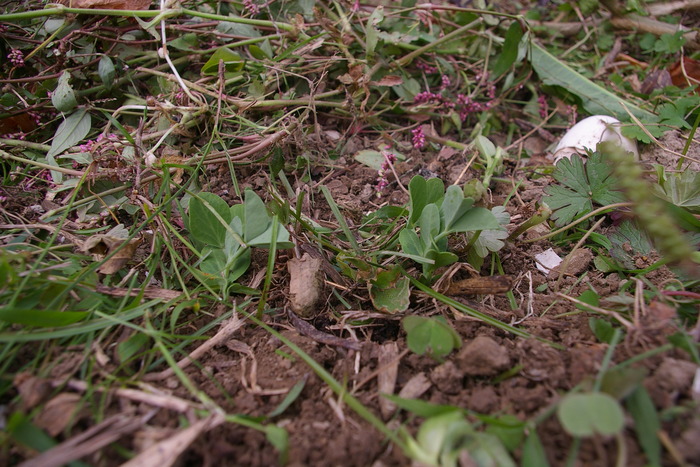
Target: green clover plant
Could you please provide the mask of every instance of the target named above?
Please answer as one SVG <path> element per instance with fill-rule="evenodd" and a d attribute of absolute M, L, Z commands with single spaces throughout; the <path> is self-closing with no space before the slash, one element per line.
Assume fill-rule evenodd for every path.
<path fill-rule="evenodd" d="M 487 209 L 473 206 L 475 200 L 465 197 L 461 188 L 453 185 L 445 190 L 442 180 L 435 178 L 427 180 L 421 176 L 415 176 L 409 184 L 410 201 L 408 223 L 399 235 L 399 241 L 404 253 L 423 266 L 423 276 L 428 280 L 432 280 L 435 269 L 457 262 L 458 256 L 448 251 L 448 234 L 500 229 L 499 220 Z"/>
<path fill-rule="evenodd" d="M 251 247 L 268 248 L 272 241 L 272 228 L 273 221 L 260 197 L 251 190 L 245 190 L 244 203 L 230 206 L 220 197 L 212 193 L 200 193 L 191 199 L 189 205 L 189 215 L 186 220 L 188 229 L 193 240 L 201 247 L 199 267 L 204 279 L 215 280 L 223 292 L 248 270 L 250 265 Z M 288 231 L 279 225 L 275 248 L 293 248 Z"/>

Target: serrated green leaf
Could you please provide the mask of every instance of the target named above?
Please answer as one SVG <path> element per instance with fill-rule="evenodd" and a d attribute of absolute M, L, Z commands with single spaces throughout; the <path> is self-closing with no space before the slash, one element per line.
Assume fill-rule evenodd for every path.
<path fill-rule="evenodd" d="M 604 159 L 604 154 L 595 151 L 589 158 L 585 166 L 581 157 L 575 154 L 570 158 L 565 158 L 559 161 L 552 176 L 564 186 L 552 185 L 546 188 L 543 200 L 553 211 L 552 218 L 557 226 L 562 226 L 568 224 L 574 219 L 593 210 L 594 203 L 600 205 L 607 205 L 624 201 L 624 197 L 621 192 L 617 190 L 617 183 L 612 173 L 612 168 Z"/>
<path fill-rule="evenodd" d="M 657 195 L 677 206 L 689 208 L 696 208 L 700 207 L 700 172 L 691 170 L 687 170 L 681 173 L 666 175 L 659 185 L 653 185 Z"/>
<path fill-rule="evenodd" d="M 505 245 L 504 241 L 509 235 L 507 231 L 503 226 L 507 225 L 510 221 L 510 216 L 504 206 L 496 206 L 490 210 L 501 227 L 500 229 L 484 230 L 480 231 L 479 236 L 473 244 L 473 248 L 476 254 L 479 258 L 484 258 L 491 252 L 496 252 L 501 250 Z M 472 238 L 477 233 L 473 232 L 467 232 L 466 235 L 467 242 L 470 242 Z"/>

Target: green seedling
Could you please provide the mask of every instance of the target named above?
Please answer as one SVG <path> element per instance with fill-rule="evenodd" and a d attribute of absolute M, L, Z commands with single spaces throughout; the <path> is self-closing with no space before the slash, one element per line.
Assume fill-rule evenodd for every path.
<path fill-rule="evenodd" d="M 458 256 L 448 251 L 448 234 L 461 233 L 500 229 L 500 224 L 495 215 L 487 209 L 473 206 L 474 200 L 466 197 L 458 186 L 450 186 L 445 192 L 443 182 L 439 179 L 431 179 L 427 180 L 420 176 L 415 176 L 409 184 L 410 202 L 408 223 L 399 235 L 399 241 L 405 253 L 413 256 L 423 267 L 423 275 L 426 280 L 431 281 L 436 269 L 457 262 Z"/>
<path fill-rule="evenodd" d="M 222 291 L 227 291 L 230 285 L 246 272 L 250 264 L 251 247 L 269 248 L 272 239 L 273 221 L 261 199 L 251 190 L 246 190 L 244 203 L 230 206 L 218 196 L 212 193 L 200 193 L 190 200 L 187 224 L 191 237 L 201 245 L 199 268 L 205 279 L 211 279 L 218 283 Z M 279 226 L 277 234 L 276 245 L 278 249 L 292 248 L 293 244 L 289 240 L 289 234 L 284 227 Z"/>
<path fill-rule="evenodd" d="M 412 315 L 413 316 L 406 316 L 402 321 L 403 327 L 407 334 L 407 344 L 410 350 L 419 355 L 426 354 L 439 361 L 448 355 L 456 348 L 460 348 L 462 344 L 459 336 L 453 328 L 447 323 L 443 317 L 436 317 L 432 318 Z"/>
<path fill-rule="evenodd" d="M 476 465 L 483 466 L 496 465 L 504 467 L 508 467 L 516 465 L 499 439 L 491 434 L 476 431 L 472 425 L 467 421 L 462 413 L 458 411 L 454 411 L 428 418 L 421 426 L 415 439 L 407 438 L 408 453 L 413 459 L 428 465 L 444 467 L 451 467 L 460 465 L 460 453 L 464 451 L 468 452 L 469 459 Z"/>

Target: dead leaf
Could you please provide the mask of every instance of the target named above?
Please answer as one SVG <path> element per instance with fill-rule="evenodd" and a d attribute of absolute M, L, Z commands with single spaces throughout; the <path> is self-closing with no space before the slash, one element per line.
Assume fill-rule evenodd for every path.
<path fill-rule="evenodd" d="M 446 292 L 446 295 L 462 295 L 506 293 L 511 289 L 513 281 L 510 276 L 487 276 L 485 277 L 475 277 L 457 281 L 451 283 Z"/>
<path fill-rule="evenodd" d="M 381 369 L 377 375 L 378 391 L 381 394 L 394 394 L 397 379 L 399 362 L 398 356 L 399 354 L 398 344 L 394 341 L 383 345 L 379 348 L 378 361 L 378 365 Z M 396 410 L 396 404 L 388 399 L 383 397 L 379 398 L 380 409 L 384 419 L 388 419 Z"/>
<path fill-rule="evenodd" d="M 403 84 L 403 80 L 400 76 L 394 75 L 388 75 L 383 77 L 378 81 L 371 81 L 370 84 L 376 86 L 397 86 Z"/>
<path fill-rule="evenodd" d="M 77 412 L 79 412 L 81 396 L 75 393 L 61 393 L 50 400 L 44 407 L 34 420 L 35 424 L 46 431 L 52 437 L 57 435 L 66 429 L 70 424 L 75 423 L 78 419 Z"/>
<path fill-rule="evenodd" d="M 222 415 L 214 414 L 205 419 L 200 420 L 176 434 L 150 447 L 137 456 L 122 465 L 122 467 L 148 467 L 153 466 L 168 467 L 174 464 L 182 453 L 203 433 L 219 425 L 224 421 Z"/>
<path fill-rule="evenodd" d="M 689 86 L 698 85 L 700 82 L 700 61 L 692 59 L 688 57 L 683 57 L 683 61 L 678 61 L 669 71 L 672 83 L 681 88 L 685 88 Z M 696 92 L 700 87 L 700 86 L 696 86 Z"/>
<path fill-rule="evenodd" d="M 95 9 L 126 10 L 147 10 L 151 5 L 153 0 L 59 0 L 56 2 L 72 8 Z"/>
<path fill-rule="evenodd" d="M 294 258 L 288 261 L 287 268 L 290 275 L 289 296 L 290 294 L 290 308 L 298 315 L 305 318 L 312 317 L 316 313 L 321 298 L 323 286 L 322 273 L 322 260 L 311 256 L 306 252 L 301 258 Z"/>
<path fill-rule="evenodd" d="M 137 248 L 141 241 L 140 237 L 131 239 L 123 248 L 119 249 L 125 242 L 129 235 L 128 230 L 124 228 L 123 224 L 120 224 L 115 227 L 105 234 L 99 234 L 91 237 L 83 243 L 81 250 L 85 253 L 92 255 L 95 260 L 99 261 L 103 259 L 116 249 L 120 250 L 108 259 L 105 263 L 100 266 L 97 271 L 104 274 L 113 274 L 120 270 L 133 256 Z"/>
<path fill-rule="evenodd" d="M 48 380 L 35 376 L 28 372 L 21 372 L 16 375 L 13 380 L 13 384 L 21 397 L 23 410 L 29 410 L 37 406 L 51 394 L 52 388 L 51 384 Z"/>
<path fill-rule="evenodd" d="M 19 132 L 27 133 L 34 130 L 37 126 L 33 118 L 26 112 L 15 115 L 1 119 L 0 120 L 0 134 L 9 134 Z"/>

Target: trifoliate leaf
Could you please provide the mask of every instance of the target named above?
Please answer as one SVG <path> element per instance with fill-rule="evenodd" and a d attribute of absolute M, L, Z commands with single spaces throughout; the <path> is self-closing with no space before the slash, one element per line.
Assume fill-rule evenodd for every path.
<path fill-rule="evenodd" d="M 594 152 L 585 165 L 580 156 L 574 155 L 569 159 L 565 158 L 558 162 L 553 177 L 562 185 L 553 185 L 546 188 L 543 200 L 553 211 L 552 218 L 557 226 L 564 226 L 576 218 L 593 210 L 594 204 L 603 206 L 624 201 L 622 193 L 617 190 L 616 180 L 612 174 L 612 168 L 600 152 Z"/>

